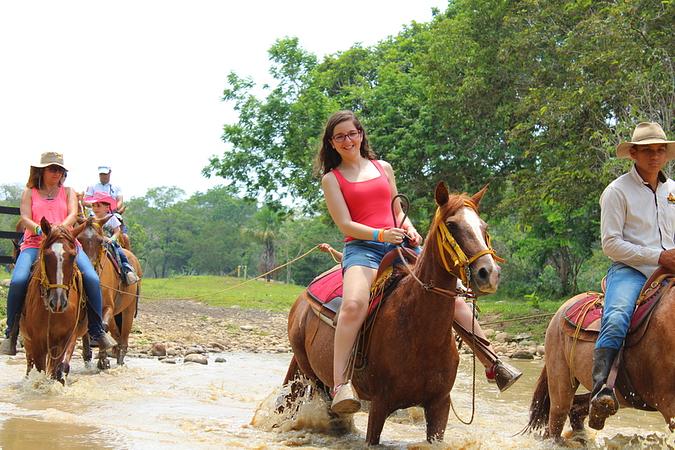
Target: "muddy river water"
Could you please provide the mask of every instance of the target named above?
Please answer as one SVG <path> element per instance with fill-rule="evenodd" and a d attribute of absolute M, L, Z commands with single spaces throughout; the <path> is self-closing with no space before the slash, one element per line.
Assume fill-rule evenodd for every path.
<path fill-rule="evenodd" d="M 354 416 L 352 431 L 338 437 L 316 431 L 327 429 L 327 419 L 320 401 L 309 402 L 293 425 L 278 423 L 271 411 L 291 355 L 283 354 L 227 353 L 209 356 L 209 364 L 166 364 L 154 359 L 127 358 L 127 365 L 102 372 L 84 367 L 81 359 L 74 359 L 66 387 L 35 373 L 25 378 L 25 358 L 0 356 L 0 449 L 185 449 L 232 448 L 236 449 L 345 448 L 364 448 L 367 413 L 358 413 Z M 383 430 L 381 449 L 449 448 L 550 449 L 555 447 L 531 435 L 516 435 L 527 424 L 527 413 L 533 387 L 542 366 L 542 361 L 512 361 L 525 372 L 523 378 L 506 392 L 500 395 L 495 386 L 487 384 L 481 374 L 477 378 L 476 416 L 472 425 L 462 425 L 451 412 L 444 443 L 431 446 L 424 442 L 424 418 L 420 409 L 414 408 L 398 412 L 388 419 Z M 675 448 L 675 440 L 659 414 L 622 409 L 603 431 L 590 435 L 594 438 L 591 445 L 601 448 Z M 471 360 L 467 358 L 462 361 L 452 397 L 459 415 L 467 419 L 471 412 Z M 214 362 L 217 356 L 225 358 L 226 362 Z"/>

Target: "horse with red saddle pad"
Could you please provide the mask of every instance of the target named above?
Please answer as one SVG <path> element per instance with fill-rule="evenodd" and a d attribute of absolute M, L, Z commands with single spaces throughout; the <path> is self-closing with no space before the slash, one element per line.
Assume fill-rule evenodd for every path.
<path fill-rule="evenodd" d="M 478 294 L 495 293 L 499 279 L 499 269 L 495 262 L 495 254 L 489 243 L 485 224 L 478 215 L 478 206 L 485 189 L 470 197 L 463 195 L 450 195 L 445 184 L 439 183 L 434 193 L 438 208 L 421 254 L 406 275 L 397 282 L 397 272 L 380 278 L 374 283 L 377 294 L 391 290 L 385 300 L 371 303 L 372 313 L 362 328 L 364 339 L 357 339 L 357 347 L 352 357 L 353 375 L 351 379 L 359 398 L 370 401 L 366 442 L 377 445 L 386 418 L 395 410 L 415 406 L 423 406 L 427 425 L 426 436 L 429 441 L 442 440 L 449 415 L 450 393 L 456 376 L 459 357 L 452 329 L 457 279 L 467 280 L 466 286 Z M 340 275 L 339 268 L 324 274 L 325 280 L 299 296 L 289 314 L 289 338 L 294 354 L 284 382 L 290 386 L 286 406 L 304 389 L 300 374 L 316 383 L 327 398 L 327 386 L 333 386 L 333 357 L 334 329 L 331 325 L 334 319 L 329 303 L 320 301 L 341 296 L 334 279 Z M 380 295 L 372 295 L 376 301 Z"/>
<path fill-rule="evenodd" d="M 590 393 L 575 395 L 580 384 L 590 390 L 592 385 L 593 350 L 600 331 L 604 294 L 597 292 L 587 292 L 571 298 L 560 307 L 547 328 L 545 343 L 546 362 L 536 386 L 530 409 L 530 418 L 526 431 L 530 431 L 545 427 L 545 437 L 561 441 L 561 433 L 568 415 L 574 432 L 584 431 L 584 420 L 589 411 Z M 675 276 L 659 269 L 647 281 L 640 295 L 623 348 L 613 365 L 607 384 L 616 388 L 620 405 L 648 411 L 660 411 L 671 431 L 675 431 L 675 360 L 671 352 L 675 344 L 675 289 Z"/>

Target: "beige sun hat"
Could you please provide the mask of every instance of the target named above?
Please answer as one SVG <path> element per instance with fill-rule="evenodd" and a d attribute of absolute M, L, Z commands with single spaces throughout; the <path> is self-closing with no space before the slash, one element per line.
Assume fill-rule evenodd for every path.
<path fill-rule="evenodd" d="M 619 144 L 616 149 L 617 158 L 630 158 L 630 149 L 635 145 L 666 144 L 667 156 L 668 159 L 675 159 L 675 141 L 670 141 L 666 139 L 666 135 L 662 128 L 658 123 L 652 122 L 642 122 L 637 125 L 634 131 L 630 142 L 624 142 Z"/>
<path fill-rule="evenodd" d="M 43 168 L 51 165 L 55 165 L 61 167 L 65 170 L 68 170 L 64 164 L 63 154 L 55 152 L 46 152 L 41 154 L 40 163 L 36 164 L 32 164 L 31 166 L 37 168 Z"/>

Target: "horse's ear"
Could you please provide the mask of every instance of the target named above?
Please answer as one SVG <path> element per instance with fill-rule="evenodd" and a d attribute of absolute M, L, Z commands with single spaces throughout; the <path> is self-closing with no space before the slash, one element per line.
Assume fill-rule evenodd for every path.
<path fill-rule="evenodd" d="M 42 230 L 44 235 L 49 235 L 51 231 L 51 225 L 47 219 L 43 216 L 40 222 L 40 226 Z"/>
<path fill-rule="evenodd" d="M 487 190 L 488 189 L 489 183 L 488 183 L 476 193 L 473 195 L 471 199 L 473 203 L 477 206 L 478 206 L 483 196 Z"/>
<path fill-rule="evenodd" d="M 449 193 L 446 184 L 442 181 L 437 184 L 435 191 L 435 199 L 438 206 L 444 206 L 448 201 L 449 197 Z"/>
<path fill-rule="evenodd" d="M 83 222 L 74 227 L 71 233 L 73 237 L 74 238 L 78 238 L 77 237 L 87 226 L 90 222 L 90 220 L 87 220 Z"/>

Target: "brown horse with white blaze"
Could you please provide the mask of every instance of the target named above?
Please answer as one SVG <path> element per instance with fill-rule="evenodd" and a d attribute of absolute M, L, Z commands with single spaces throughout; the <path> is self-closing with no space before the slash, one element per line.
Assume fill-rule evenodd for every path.
<path fill-rule="evenodd" d="M 486 187 L 472 197 L 464 195 L 450 195 L 444 183 L 439 183 L 434 193 L 438 207 L 423 250 L 410 274 L 404 277 L 382 303 L 370 326 L 369 342 L 363 355 L 364 366 L 353 373 L 352 382 L 360 398 L 371 401 L 366 439 L 369 444 L 378 444 L 385 419 L 396 410 L 418 405 L 423 407 L 427 425 L 426 436 L 428 441 L 443 440 L 449 414 L 450 394 L 456 375 L 459 357 L 452 329 L 457 278 L 465 278 L 468 271 L 470 287 L 478 294 L 495 293 L 499 280 L 499 269 L 493 257 L 494 251 L 489 247 L 485 222 L 478 216 L 478 206 Z M 295 379 L 301 374 L 325 387 L 332 386 L 334 329 L 319 319 L 308 302 L 305 294 L 301 294 L 290 311 L 288 324 L 289 338 L 294 354 L 284 384 L 299 382 Z M 462 253 L 464 264 L 451 265 L 456 259 L 457 251 Z"/>
<path fill-rule="evenodd" d="M 78 237 L 83 249 L 93 264 L 100 278 L 102 297 L 102 322 L 110 331 L 117 343 L 114 349 L 118 366 L 122 365 L 128 349 L 129 337 L 137 309 L 137 300 L 140 293 L 140 280 L 131 286 L 124 283 L 120 274 L 113 264 L 114 255 L 106 251 L 105 238 L 103 234 L 102 227 L 112 215 L 101 219 L 90 218 L 86 220 L 84 229 Z M 139 279 L 142 275 L 140 263 L 136 257 L 129 250 L 124 250 L 129 261 L 133 266 Z M 105 352 L 99 352 L 98 359 L 98 368 L 107 370 L 110 366 Z M 86 361 L 91 360 L 91 352 L 88 339 L 84 338 L 84 357 Z"/>
<path fill-rule="evenodd" d="M 590 391 L 592 387 L 592 372 L 595 342 L 591 340 L 576 340 L 564 331 L 565 311 L 585 293 L 569 300 L 561 306 L 548 325 L 545 341 L 545 364 L 536 386 L 530 408 L 530 419 L 525 431 L 530 431 L 545 427 L 544 437 L 563 442 L 561 434 L 568 415 L 573 432 L 584 432 L 584 420 L 589 411 L 590 394 L 574 395 L 581 384 Z M 633 398 L 641 399 L 648 410 L 660 411 L 671 431 L 675 431 L 675 360 L 672 356 L 672 349 L 675 345 L 675 290 L 671 284 L 654 309 L 642 337 L 623 350 L 619 370 L 626 371 L 619 377 L 629 380 L 632 385 Z M 615 389 L 621 407 L 631 407 L 631 403 L 624 398 L 619 390 Z"/>
<path fill-rule="evenodd" d="M 86 334 L 87 328 L 86 302 L 83 297 L 82 276 L 76 269 L 75 263 L 77 252 L 75 239 L 85 226 L 78 226 L 71 232 L 64 226 L 52 226 L 43 218 L 40 225 L 45 235 L 26 293 L 26 298 L 20 322 L 20 330 L 23 337 L 27 363 L 27 374 L 34 367 L 39 371 L 47 371 L 49 376 L 63 383 L 70 369 L 69 362 L 75 347 L 77 338 Z"/>

